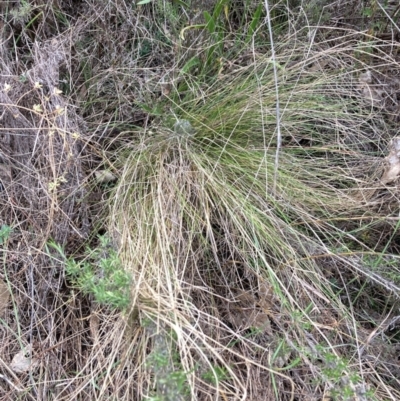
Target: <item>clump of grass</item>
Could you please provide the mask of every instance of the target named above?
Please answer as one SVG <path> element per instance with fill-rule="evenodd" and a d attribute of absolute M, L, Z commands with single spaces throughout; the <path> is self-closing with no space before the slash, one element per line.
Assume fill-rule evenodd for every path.
<path fill-rule="evenodd" d="M 347 66 L 355 63 L 347 48 L 336 48 L 334 52 L 308 49 L 308 57 L 304 58 L 304 44 L 288 42 L 277 46 L 276 66 L 279 72 L 279 93 L 281 109 L 277 119 L 272 62 L 269 57 L 255 55 L 254 63 L 222 74 L 207 86 L 186 85 L 190 77 L 157 105 L 159 112 L 153 115 L 151 126 L 131 132 L 133 140 L 115 156 L 122 173 L 111 199 L 110 230 L 119 233 L 121 257 L 135 284 L 132 297 L 142 319 L 157 316 L 159 327 L 173 329 L 183 371 L 192 372 L 188 381 L 193 399 L 211 393 L 242 400 L 253 390 L 244 383 L 254 374 L 265 375 L 274 383 L 270 389 L 277 399 L 291 399 L 292 392 L 311 388 L 286 376 L 285 366 L 276 369 L 260 356 L 256 360 L 251 355 L 257 341 L 244 334 L 250 326 L 263 327 L 263 338 L 274 339 L 274 331 L 268 324 L 269 318 L 294 349 L 311 349 L 307 338 L 325 347 L 341 361 L 341 352 L 336 350 L 331 334 L 344 329 L 347 337 L 346 360 L 357 359 L 358 328 L 355 317 L 337 295 L 326 273 L 327 259 L 343 264 L 350 271 L 358 269 L 350 258 L 335 253 L 339 243 L 351 250 L 352 235 L 347 235 L 338 221 L 357 221 L 373 214 L 360 199 L 365 171 L 376 164 L 377 151 L 375 146 L 377 115 L 350 84 L 354 77 Z M 328 372 L 325 368 L 313 370 L 308 364 L 307 352 L 300 351 L 297 356 L 302 360 L 302 367 L 328 386 L 334 386 L 338 379 L 331 381 L 318 372 Z M 210 383 L 201 379 L 216 366 L 223 366 L 226 379 Z M 325 319 L 335 319 L 344 320 L 336 328 L 321 329 Z M 317 66 L 327 59 L 336 62 L 334 69 Z M 282 134 L 277 165 L 277 124 Z M 350 376 L 359 369 L 348 365 L 345 370 Z M 270 296 L 262 295 L 261 287 L 269 285 Z M 292 358 L 291 353 L 283 363 L 290 370 Z M 282 397 L 280 391 L 289 386 L 288 396 Z M 251 311 L 258 311 L 258 318 L 250 318 Z M 317 310 L 327 311 L 322 315 L 310 313 Z M 354 387 L 344 386 L 347 398 L 349 390 Z M 143 382 L 153 380 L 143 374 Z M 299 313 L 305 322 L 297 322 Z M 358 240 L 361 249 L 367 248 Z"/>
<path fill-rule="evenodd" d="M 398 238 L 397 189 L 379 188 L 380 166 L 390 134 L 380 112 L 394 92 L 380 102 L 371 102 L 366 93 L 379 95 L 372 84 L 360 91 L 359 75 L 374 68 L 379 82 L 399 66 L 387 55 L 396 47 L 349 31 L 345 37 L 330 28 L 327 42 L 313 43 L 324 36 L 324 30 L 297 29 L 282 1 L 269 1 L 270 17 L 265 23 L 265 5 L 257 1 L 153 1 L 141 8 L 131 2 L 86 0 L 72 7 L 71 2 L 54 1 L 32 8 L 25 0 L 9 10 L 2 50 L 4 68 L 0 92 L 5 106 L 2 152 L 9 147 L 11 189 L 5 188 L 2 212 L 5 228 L 0 234 L 8 249 L 3 252 L 7 281 L 13 289 L 14 307 L 7 307 L 1 350 L 2 360 L 9 361 L 22 341 L 32 343 L 32 353 L 41 360 L 40 370 L 21 376 L 14 386 L 6 362 L 1 373 L 15 398 L 93 399 L 100 400 L 172 399 L 277 400 L 327 398 L 329 394 L 336 399 L 398 399 L 400 385 L 394 355 L 398 341 L 395 270 L 391 268 Z M 112 172 L 122 172 L 112 196 L 107 230 L 115 241 L 82 252 L 81 242 L 98 234 L 105 186 L 93 179 L 103 161 L 103 144 L 111 144 Z M 51 237 L 69 254 L 82 256 L 74 260 L 43 254 L 42 249 Z M 272 70 L 277 70 L 279 111 Z M 276 56 L 270 55 L 270 46 L 281 35 L 275 44 Z M 325 7 L 320 20 L 330 18 Z M 384 201 L 391 196 L 393 210 Z"/>

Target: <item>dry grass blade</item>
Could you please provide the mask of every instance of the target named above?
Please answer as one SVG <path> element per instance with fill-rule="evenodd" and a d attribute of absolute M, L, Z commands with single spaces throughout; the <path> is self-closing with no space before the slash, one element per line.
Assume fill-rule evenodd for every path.
<path fill-rule="evenodd" d="M 10 294 L 8 286 L 3 280 L 0 280 L 0 317 L 2 316 L 4 312 L 7 307 L 10 298 Z"/>

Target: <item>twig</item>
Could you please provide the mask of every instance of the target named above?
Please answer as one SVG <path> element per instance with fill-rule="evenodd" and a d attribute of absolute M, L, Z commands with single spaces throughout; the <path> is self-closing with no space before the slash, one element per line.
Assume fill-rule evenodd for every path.
<path fill-rule="evenodd" d="M 276 105 L 277 135 L 277 145 L 275 157 L 274 174 L 274 178 L 273 191 L 275 192 L 276 187 L 277 175 L 279 163 L 279 156 L 282 140 L 280 125 L 280 113 L 279 92 L 278 77 L 276 63 L 276 59 L 273 39 L 273 35 L 270 14 L 270 10 L 268 0 L 265 0 L 264 4 L 266 11 L 266 20 L 270 37 L 271 51 L 271 58 L 273 69 L 275 87 Z"/>
<path fill-rule="evenodd" d="M 1 374 L 0 373 L 0 378 L 4 379 L 7 383 L 17 391 L 19 392 L 24 391 L 18 387 L 11 382 L 11 380 L 10 380 L 5 376 Z"/>

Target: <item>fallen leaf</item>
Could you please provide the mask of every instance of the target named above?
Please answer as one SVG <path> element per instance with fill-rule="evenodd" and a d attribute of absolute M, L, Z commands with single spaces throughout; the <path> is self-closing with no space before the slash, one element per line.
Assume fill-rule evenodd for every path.
<path fill-rule="evenodd" d="M 258 310 L 253 310 L 248 319 L 248 325 L 256 328 L 261 330 L 262 329 L 268 332 L 271 332 L 271 325 L 269 317 L 267 313 L 262 312 Z"/>
<path fill-rule="evenodd" d="M 364 98 L 365 98 L 373 103 L 380 103 L 382 100 L 384 92 L 383 90 L 379 89 L 373 84 L 373 80 L 371 72 L 369 70 L 359 76 L 359 88 Z"/>
<path fill-rule="evenodd" d="M 314 63 L 312 65 L 309 69 L 310 72 L 313 72 L 322 71 L 327 67 L 329 66 L 329 61 L 326 59 L 321 59 L 323 60 L 318 60 Z"/>
<path fill-rule="evenodd" d="M 243 304 L 255 305 L 256 300 L 253 294 L 252 293 L 240 290 L 237 290 L 237 295 L 235 298 L 235 300 L 240 302 Z"/>
<path fill-rule="evenodd" d="M 272 286 L 268 283 L 265 281 L 263 282 L 261 282 L 260 281 L 258 293 L 259 291 L 259 297 L 268 301 L 271 302 L 274 297 L 274 290 Z"/>
<path fill-rule="evenodd" d="M 117 180 L 117 178 L 113 173 L 108 170 L 98 170 L 94 172 L 96 179 L 98 183 L 108 183 L 113 182 Z"/>
<path fill-rule="evenodd" d="M 31 354 L 32 350 L 32 345 L 28 345 L 27 347 L 16 354 L 13 359 L 10 365 L 11 368 L 14 372 L 19 373 L 24 373 L 37 366 L 39 361 L 36 359 L 29 356 Z"/>
<path fill-rule="evenodd" d="M 381 180 L 382 184 L 387 184 L 396 180 L 400 173 L 400 137 L 396 137 L 391 140 L 389 154 L 386 158 L 386 168 Z"/>

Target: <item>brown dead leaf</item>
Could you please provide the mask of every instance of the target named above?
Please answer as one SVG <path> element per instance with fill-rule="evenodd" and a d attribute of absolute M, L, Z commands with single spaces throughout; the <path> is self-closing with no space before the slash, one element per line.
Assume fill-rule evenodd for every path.
<path fill-rule="evenodd" d="M 93 341 L 97 343 L 99 332 L 100 320 L 97 314 L 93 313 L 90 315 L 89 322 L 90 331 Z"/>
<path fill-rule="evenodd" d="M 272 301 L 274 297 L 274 290 L 272 286 L 270 284 L 265 281 L 259 284 L 259 288 L 258 293 L 259 291 L 259 297 L 264 300 L 272 303 Z"/>
<path fill-rule="evenodd" d="M 276 358 L 274 361 L 275 366 L 276 366 L 281 369 L 288 364 L 290 359 L 292 355 L 292 352 L 293 351 L 289 350 L 287 351 L 276 357 Z"/>
<path fill-rule="evenodd" d="M 394 181 L 398 178 L 400 171 L 400 137 L 392 138 L 389 148 L 389 154 L 386 158 L 386 162 L 387 166 L 381 179 L 382 184 L 387 184 Z"/>
<path fill-rule="evenodd" d="M 2 317 L 7 307 L 10 296 L 10 293 L 7 284 L 2 280 L 0 280 L 0 317 Z"/>
<path fill-rule="evenodd" d="M 269 315 L 258 308 L 242 308 L 239 306 L 233 306 L 231 305 L 228 310 L 228 316 L 230 323 L 234 325 L 237 328 L 246 329 L 252 327 L 269 332 L 271 331 Z"/>
<path fill-rule="evenodd" d="M 259 291 L 258 289 L 259 299 L 257 303 L 257 304 L 262 311 L 266 314 L 271 317 L 273 314 L 274 316 L 274 310 L 276 313 L 276 305 L 277 305 L 274 293 L 274 289 L 273 288 L 270 284 L 266 282 L 263 282 L 259 284 Z"/>
<path fill-rule="evenodd" d="M 254 305 L 256 301 L 256 300 L 253 294 L 250 292 L 245 291 L 241 290 L 237 290 L 237 296 L 235 297 L 236 301 L 238 301 L 242 303 L 244 305 Z"/>
<path fill-rule="evenodd" d="M 309 69 L 310 73 L 311 72 L 323 71 L 327 67 L 329 66 L 329 60 L 327 59 L 321 59 L 323 60 L 318 60 L 314 63 L 312 65 Z"/>
<path fill-rule="evenodd" d="M 268 314 L 260 311 L 258 310 L 254 310 L 250 315 L 247 322 L 249 326 L 254 327 L 261 330 L 262 329 L 268 332 L 269 333 L 272 331 L 271 326 L 270 320 Z"/>
<path fill-rule="evenodd" d="M 10 365 L 11 369 L 15 372 L 18 373 L 24 373 L 37 366 L 39 362 L 37 359 L 29 357 L 32 351 L 32 345 L 29 345 L 15 355 Z"/>
<path fill-rule="evenodd" d="M 113 182 L 117 180 L 117 178 L 111 171 L 107 170 L 98 170 L 94 172 L 96 180 L 99 184 L 109 183 Z"/>
<path fill-rule="evenodd" d="M 384 91 L 378 88 L 374 85 L 372 75 L 369 70 L 359 76 L 359 88 L 364 98 L 368 100 L 373 104 L 380 103 L 382 100 Z"/>

